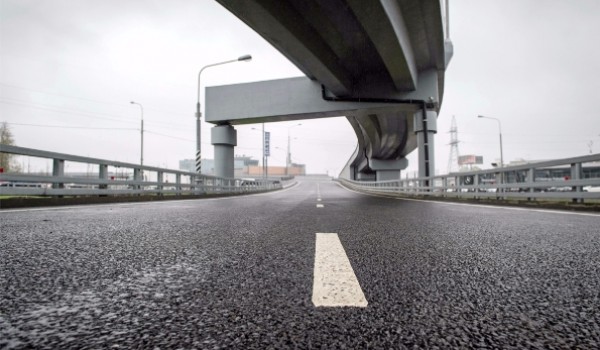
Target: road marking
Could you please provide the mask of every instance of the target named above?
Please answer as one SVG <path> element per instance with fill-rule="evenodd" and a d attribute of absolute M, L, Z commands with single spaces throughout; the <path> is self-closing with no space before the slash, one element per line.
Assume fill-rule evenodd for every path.
<path fill-rule="evenodd" d="M 320 198 L 318 198 L 317 201 L 319 201 L 319 202 L 323 200 Z"/>
<path fill-rule="evenodd" d="M 399 200 L 431 203 L 440 205 L 461 206 L 481 207 L 481 208 L 510 210 L 521 211 L 530 211 L 543 213 L 560 214 L 569 215 L 588 216 L 600 218 L 600 214 L 580 212 L 545 209 L 526 208 L 518 207 L 479 204 L 461 203 L 450 202 L 430 200 L 407 198 L 401 198 L 394 196 L 360 192 L 346 187 L 338 183 L 338 186 L 348 191 L 364 195 L 382 198 L 394 199 Z"/>
<path fill-rule="evenodd" d="M 325 206 L 322 204 L 316 204 L 316 207 L 318 208 L 322 208 Z"/>
<path fill-rule="evenodd" d="M 361 288 L 343 247 L 338 237 L 337 233 L 316 233 L 316 241 L 314 273 L 312 302 L 317 307 L 366 307 L 368 303 Z"/>

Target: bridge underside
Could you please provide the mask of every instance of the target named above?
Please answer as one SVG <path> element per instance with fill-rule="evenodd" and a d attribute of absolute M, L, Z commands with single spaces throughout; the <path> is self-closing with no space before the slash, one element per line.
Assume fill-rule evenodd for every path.
<path fill-rule="evenodd" d="M 433 134 L 435 130 L 435 120 L 442 100 L 445 69 L 452 53 L 452 45 L 445 38 L 440 0 L 425 0 L 421 1 L 399 0 L 366 1 L 362 0 L 284 0 L 216 0 L 262 36 L 297 66 L 308 77 L 208 88 L 206 94 L 206 120 L 218 126 L 340 116 L 346 116 L 354 129 L 358 140 L 358 150 L 348 163 L 346 169 L 352 178 L 398 178 L 401 170 L 407 166 L 405 156 L 419 146 L 425 166 L 433 164 Z"/>

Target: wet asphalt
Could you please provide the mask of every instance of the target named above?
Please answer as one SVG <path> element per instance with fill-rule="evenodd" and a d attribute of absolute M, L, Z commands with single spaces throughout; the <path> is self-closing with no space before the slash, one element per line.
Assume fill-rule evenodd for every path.
<path fill-rule="evenodd" d="M 385 349 L 422 348 L 533 349 L 600 349 L 600 215 L 527 210 L 381 198 L 349 192 L 330 181 L 306 181 L 288 190 L 263 195 L 232 198 L 0 211 L 0 349 L 105 349 Z M 366 308 L 315 308 L 311 301 L 316 232 L 337 232 L 369 304 Z"/>

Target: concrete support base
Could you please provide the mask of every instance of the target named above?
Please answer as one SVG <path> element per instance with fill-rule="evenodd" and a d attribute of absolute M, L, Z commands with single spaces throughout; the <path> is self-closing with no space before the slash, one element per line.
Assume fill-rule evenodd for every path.
<path fill-rule="evenodd" d="M 401 177 L 401 170 L 405 170 L 408 165 L 408 160 L 404 158 L 394 160 L 388 160 L 370 159 L 369 164 L 371 169 L 376 171 L 376 181 L 399 180 Z"/>
<path fill-rule="evenodd" d="M 373 174 L 360 173 L 356 174 L 356 180 L 359 181 L 375 181 L 376 179 L 376 175 L 374 174 Z"/>
<path fill-rule="evenodd" d="M 237 144 L 237 131 L 230 125 L 220 125 L 212 128 L 211 131 L 211 142 L 214 146 L 215 166 L 215 174 L 217 177 L 230 178 L 234 178 L 234 148 Z"/>
<path fill-rule="evenodd" d="M 398 170 L 380 170 L 376 172 L 376 181 L 400 180 L 400 171 Z"/>
<path fill-rule="evenodd" d="M 434 142 L 434 136 L 437 131 L 437 113 L 432 110 L 427 110 L 426 115 L 421 111 L 414 114 L 414 131 L 417 136 L 417 143 L 419 163 L 419 177 L 430 177 L 435 175 Z"/>

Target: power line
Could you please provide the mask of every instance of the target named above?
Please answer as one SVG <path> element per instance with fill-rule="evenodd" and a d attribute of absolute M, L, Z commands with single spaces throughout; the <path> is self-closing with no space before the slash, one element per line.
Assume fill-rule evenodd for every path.
<path fill-rule="evenodd" d="M 42 127 L 53 128 L 76 129 L 99 130 L 124 130 L 139 131 L 139 128 L 119 128 L 97 127 L 71 126 L 61 125 L 34 124 L 26 123 L 17 123 L 7 122 L 7 124 L 12 125 L 25 126 Z M 144 130 L 145 133 L 153 134 L 165 137 L 187 141 L 192 142 L 196 142 L 193 140 L 187 139 L 175 136 L 159 133 L 149 130 Z"/>
<path fill-rule="evenodd" d="M 137 123 L 137 120 L 131 117 L 117 115 L 104 113 L 90 112 L 60 108 L 52 106 L 37 103 L 33 103 L 9 98 L 0 98 L 0 103 L 22 106 L 57 113 L 61 113 L 70 114 L 83 117 L 127 123 Z M 181 127 L 172 127 L 173 123 L 171 122 L 163 122 L 148 120 L 148 124 L 167 124 L 168 126 L 159 125 L 162 127 L 175 130 L 188 130 L 188 128 L 181 124 L 176 124 Z M 101 117 L 96 115 L 108 116 L 109 117 Z M 129 120 L 122 120 L 127 119 Z"/>
<path fill-rule="evenodd" d="M 17 89 L 25 90 L 37 93 L 62 97 L 73 99 L 101 104 L 117 106 L 121 107 L 125 107 L 128 105 L 96 100 L 68 95 L 61 94 L 57 93 L 43 91 L 30 88 L 0 83 L 1 86 Z"/>
<path fill-rule="evenodd" d="M 25 106 L 31 108 L 53 112 L 58 113 L 63 113 L 75 115 L 82 117 L 86 117 L 91 118 L 108 120 L 126 123 L 132 123 L 136 122 L 132 118 L 108 114 L 96 113 L 92 114 L 105 115 L 110 116 L 115 118 L 100 117 L 92 115 L 88 112 L 58 108 L 51 106 L 41 104 L 29 103 L 28 102 L 11 99 L 1 98 L 0 103 L 16 105 Z M 131 119 L 129 120 L 122 120 L 124 119 Z"/>
<path fill-rule="evenodd" d="M 160 136 L 176 139 L 183 140 L 183 141 L 196 142 L 195 140 L 188 139 L 180 137 L 168 135 L 160 133 L 155 132 L 153 131 L 145 130 L 146 133 L 148 133 Z M 207 142 L 206 144 L 208 144 Z"/>
<path fill-rule="evenodd" d="M 26 126 L 41 127 L 57 128 L 78 129 L 100 130 L 138 130 L 140 129 L 132 128 L 114 128 L 92 127 L 73 126 L 57 125 L 51 125 L 37 124 L 21 123 L 17 123 L 7 122 L 7 124 L 12 125 Z"/>
<path fill-rule="evenodd" d="M 11 88 L 15 89 L 19 89 L 47 95 L 51 95 L 56 96 L 73 99 L 89 102 L 100 104 L 115 106 L 122 107 L 128 107 L 130 104 L 123 104 L 111 102 L 97 100 L 75 96 L 43 91 L 34 89 L 20 86 L 13 85 L 2 83 L 0 83 L 2 86 Z M 152 110 L 164 113 L 180 115 L 181 116 L 189 116 L 186 114 L 169 111 L 164 111 L 156 109 L 149 107 L 148 110 Z"/>

